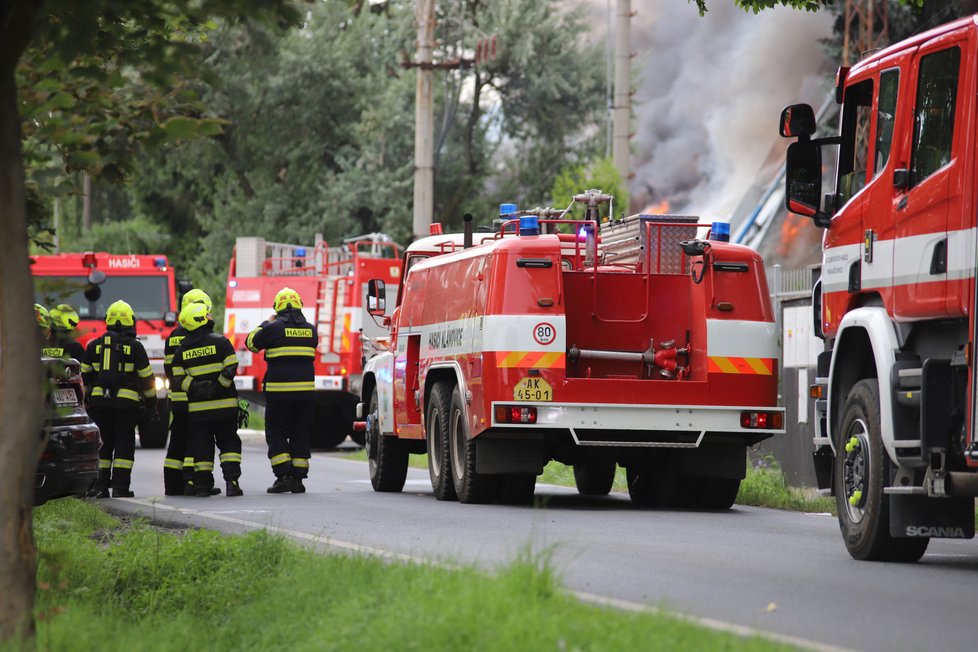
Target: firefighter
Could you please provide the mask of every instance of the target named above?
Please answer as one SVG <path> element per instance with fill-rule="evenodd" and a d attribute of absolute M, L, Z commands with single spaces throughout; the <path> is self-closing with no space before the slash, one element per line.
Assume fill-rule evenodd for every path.
<path fill-rule="evenodd" d="M 108 498 L 110 485 L 113 497 L 133 497 L 130 485 L 134 457 L 136 425 L 139 419 L 141 398 L 150 414 L 155 414 L 156 396 L 154 377 L 145 349 L 136 337 L 134 312 L 127 302 L 119 300 L 109 306 L 105 316 L 106 331 L 103 335 L 89 342 L 82 367 L 83 377 L 90 392 L 91 415 L 100 429 L 102 444 L 100 452 L 99 475 L 92 493 L 97 498 Z"/>
<path fill-rule="evenodd" d="M 298 293 L 290 288 L 284 288 L 276 294 L 274 301 L 275 316 L 273 320 L 264 322 L 247 336 L 246 345 L 253 352 L 264 350 L 267 369 L 264 378 L 264 390 L 266 401 L 266 436 L 269 457 L 276 480 L 267 493 L 305 493 L 303 479 L 308 476 L 310 451 L 310 433 L 314 419 L 315 405 L 314 380 L 314 359 L 318 341 L 315 329 L 301 314 L 302 302 Z"/>
<path fill-rule="evenodd" d="M 48 344 L 43 351 L 44 355 L 57 358 L 74 358 L 82 364 L 85 360 L 85 348 L 77 341 L 75 332 L 80 321 L 76 311 L 69 304 L 60 304 L 49 311 L 51 329 L 48 339 Z"/>
<path fill-rule="evenodd" d="M 171 373 L 179 388 L 187 394 L 190 455 L 194 458 L 194 486 L 196 497 L 211 497 L 214 486 L 213 464 L 215 441 L 220 451 L 219 460 L 226 486 L 226 496 L 231 497 L 244 495 L 239 484 L 241 472 L 241 441 L 237 434 L 239 406 L 234 380 L 238 362 L 233 347 L 228 339 L 213 332 L 214 323 L 204 303 L 189 303 L 180 312 L 179 323 L 188 332 L 173 357 Z"/>
<path fill-rule="evenodd" d="M 194 458 L 189 454 L 188 413 L 187 394 L 180 387 L 180 383 L 172 375 L 172 364 L 174 356 L 180 345 L 189 332 L 179 323 L 166 338 L 164 352 L 164 370 L 170 386 L 170 413 L 171 417 L 169 442 L 164 463 L 164 495 L 180 495 L 195 496 L 196 492 L 193 485 L 194 469 Z M 186 292 L 181 301 L 181 310 L 191 303 L 199 303 L 206 306 L 208 313 L 212 308 L 212 302 L 209 296 L 202 290 L 196 288 Z M 212 494 L 220 493 L 220 489 L 214 488 Z"/>

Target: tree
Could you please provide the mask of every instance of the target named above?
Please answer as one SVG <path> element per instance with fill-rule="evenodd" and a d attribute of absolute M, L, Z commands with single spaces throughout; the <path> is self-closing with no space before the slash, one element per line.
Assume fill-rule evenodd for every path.
<path fill-rule="evenodd" d="M 41 434 L 42 373 L 38 353 L 40 342 L 32 316 L 33 295 L 28 264 L 27 199 L 21 144 L 17 67 L 29 45 L 46 56 L 45 78 L 62 79 L 62 71 L 109 64 L 121 75 L 135 75 L 157 89 L 165 88 L 176 72 L 189 70 L 199 45 L 185 38 L 195 25 L 203 25 L 216 16 L 234 17 L 244 14 L 272 21 L 292 21 L 296 14 L 284 0 L 94 0 L 83 4 L 67 0 L 3 0 L 0 4 L 0 221 L 5 232 L 0 240 L 0 398 L 0 423 L 4 423 L 0 444 L 0 643 L 16 636 L 32 637 L 34 629 L 32 614 L 34 597 L 35 557 L 32 529 L 33 476 L 45 440 Z M 80 157 L 79 164 L 100 173 L 123 162 L 113 158 L 115 144 L 153 140 L 153 129 L 120 131 L 108 119 L 99 127 L 100 110 L 88 105 L 88 95 L 59 94 L 56 83 L 40 92 L 51 92 L 49 111 L 35 114 L 33 124 L 64 110 L 62 123 L 74 125 L 63 134 L 87 133 L 91 138 L 76 140 L 77 150 L 61 139 L 65 161 Z M 161 140 L 182 126 L 161 124 L 152 123 L 163 130 Z M 92 71 L 93 75 L 107 74 L 107 67 Z"/>
<path fill-rule="evenodd" d="M 561 172 L 555 181 L 552 191 L 552 200 L 554 208 L 564 208 L 571 204 L 573 196 L 587 189 L 599 189 L 614 196 L 614 205 L 615 217 L 623 211 L 628 214 L 629 198 L 627 187 L 610 157 L 601 157 L 582 165 L 578 165 L 567 168 Z M 583 219 L 583 210 L 578 208 L 570 211 Z"/>

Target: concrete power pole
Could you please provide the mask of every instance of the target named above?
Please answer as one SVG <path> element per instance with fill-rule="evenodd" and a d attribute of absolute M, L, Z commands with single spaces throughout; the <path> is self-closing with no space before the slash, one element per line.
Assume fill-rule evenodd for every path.
<path fill-rule="evenodd" d="M 416 99 L 415 167 L 414 178 L 413 232 L 415 239 L 427 236 L 433 215 L 433 84 L 432 55 L 434 44 L 434 31 L 435 25 L 434 0 L 417 0 L 418 45 Z"/>
<path fill-rule="evenodd" d="M 616 0 L 615 57 L 614 117 L 613 124 L 613 162 L 623 181 L 627 184 L 630 174 L 630 98 L 631 94 L 630 79 L 630 34 L 631 4 L 630 0 Z"/>

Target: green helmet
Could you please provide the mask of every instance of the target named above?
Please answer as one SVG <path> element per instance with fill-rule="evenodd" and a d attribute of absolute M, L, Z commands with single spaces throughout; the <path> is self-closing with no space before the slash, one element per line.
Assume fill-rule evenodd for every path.
<path fill-rule="evenodd" d="M 35 302 L 34 307 L 35 316 L 38 326 L 42 329 L 48 329 L 51 325 L 51 319 L 48 310 L 42 305 Z"/>
<path fill-rule="evenodd" d="M 80 321 L 78 314 L 69 304 L 60 304 L 50 310 L 50 317 L 52 327 L 57 330 L 68 331 L 73 331 L 78 325 Z"/>
<path fill-rule="evenodd" d="M 191 303 L 201 303 L 207 306 L 208 311 L 212 310 L 213 305 L 212 301 L 208 294 L 202 290 L 197 288 L 193 288 L 183 295 L 181 302 L 181 310 Z"/>
<path fill-rule="evenodd" d="M 118 300 L 111 304 L 108 308 L 106 313 L 105 322 L 107 326 L 121 325 L 127 327 L 132 327 L 135 323 L 134 311 L 128 303 L 122 300 Z"/>
<path fill-rule="evenodd" d="M 274 301 L 274 308 L 275 312 L 280 312 L 289 308 L 302 309 L 302 301 L 300 295 L 293 289 L 286 287 L 280 290 L 276 295 Z"/>
<path fill-rule="evenodd" d="M 209 310 L 208 306 L 202 303 L 188 303 L 181 311 L 179 317 L 179 322 L 182 327 L 188 331 L 194 331 L 207 323 L 209 316 Z"/>

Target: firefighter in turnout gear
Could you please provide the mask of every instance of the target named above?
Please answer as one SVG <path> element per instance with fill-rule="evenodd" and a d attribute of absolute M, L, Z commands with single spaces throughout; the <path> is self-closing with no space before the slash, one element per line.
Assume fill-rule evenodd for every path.
<path fill-rule="evenodd" d="M 81 367 L 91 406 L 91 415 L 100 429 L 102 444 L 100 452 L 99 475 L 92 493 L 97 498 L 108 498 L 110 485 L 113 497 L 131 497 L 130 484 L 134 457 L 136 424 L 139 418 L 141 401 L 155 415 L 156 397 L 154 377 L 146 352 L 141 342 L 136 338 L 134 313 L 130 305 L 120 299 L 109 306 L 105 317 L 106 331 L 102 336 L 89 342 Z"/>
<path fill-rule="evenodd" d="M 190 455 L 189 444 L 187 393 L 180 388 L 180 381 L 175 379 L 172 372 L 173 359 L 182 342 L 190 332 L 179 323 L 166 338 L 164 352 L 164 370 L 170 386 L 171 416 L 169 441 L 164 464 L 164 495 L 197 495 L 193 484 L 194 470 L 194 458 Z M 181 301 L 181 309 L 192 303 L 199 303 L 205 306 L 209 313 L 212 308 L 212 301 L 206 293 L 199 289 L 192 289 L 185 294 Z M 214 488 L 211 493 L 220 493 L 220 489 Z"/>
<path fill-rule="evenodd" d="M 51 324 L 50 320 L 49 311 L 42 305 L 36 302 L 34 305 L 35 318 L 39 328 L 46 341 L 47 337 L 48 339 Z"/>
<path fill-rule="evenodd" d="M 75 331 L 80 321 L 76 311 L 69 304 L 60 304 L 49 311 L 51 329 L 47 346 L 42 350 L 45 356 L 57 358 L 74 358 L 82 364 L 85 360 L 85 348 L 76 340 Z"/>
<path fill-rule="evenodd" d="M 314 372 L 314 359 L 318 342 L 315 327 L 306 321 L 301 311 L 302 301 L 298 293 L 289 288 L 282 288 L 274 299 L 275 319 L 262 324 L 248 335 L 245 346 L 253 352 L 265 351 L 267 369 L 264 379 L 264 390 L 266 401 L 266 438 L 268 445 L 268 453 L 276 481 L 266 490 L 270 493 L 303 493 L 305 489 L 302 480 L 308 476 L 310 452 L 310 437 L 315 411 Z"/>
<path fill-rule="evenodd" d="M 215 441 L 220 451 L 219 459 L 226 485 L 226 495 L 230 497 L 243 495 L 239 482 L 241 471 L 241 441 L 237 434 L 239 406 L 234 380 L 238 362 L 233 346 L 227 338 L 213 332 L 214 323 L 210 316 L 208 306 L 202 303 L 190 303 L 180 311 L 179 323 L 188 332 L 173 357 L 171 373 L 177 388 L 187 393 L 189 443 L 190 453 L 194 460 L 194 489 L 198 497 L 210 497 L 214 485 L 213 464 Z"/>

